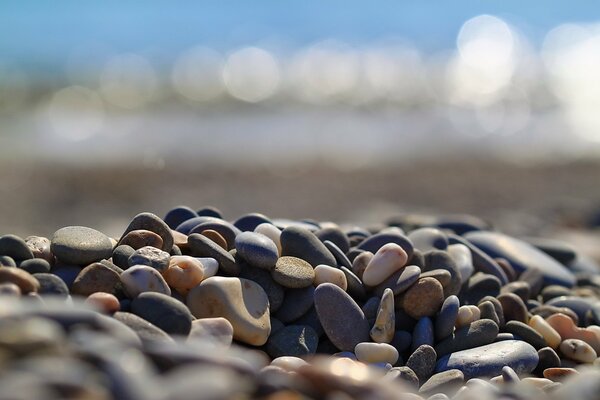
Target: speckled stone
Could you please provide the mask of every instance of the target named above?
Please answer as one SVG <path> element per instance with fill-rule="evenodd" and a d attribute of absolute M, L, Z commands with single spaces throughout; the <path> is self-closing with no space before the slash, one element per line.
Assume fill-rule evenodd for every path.
<path fill-rule="evenodd" d="M 474 321 L 474 322 L 455 331 L 453 335 L 439 342 L 435 347 L 436 353 L 440 356 L 459 351 L 486 345 L 493 342 L 500 329 L 493 321 L 485 319 Z"/>
<path fill-rule="evenodd" d="M 404 295 L 403 302 L 403 308 L 410 317 L 418 319 L 424 316 L 433 316 L 438 312 L 444 300 L 443 287 L 435 278 L 423 278 L 408 289 Z"/>
<path fill-rule="evenodd" d="M 315 307 L 324 330 L 327 336 L 336 347 L 343 351 L 353 351 L 355 347 L 358 343 L 369 341 L 369 324 L 362 311 L 353 299 L 345 292 L 337 286 L 329 283 L 325 283 L 318 286 L 314 292 L 314 299 Z"/>
<path fill-rule="evenodd" d="M 171 229 L 164 221 L 154 214 L 148 212 L 144 212 L 136 215 L 132 220 L 124 232 L 121 237 L 125 237 L 129 232 L 142 229 L 151 231 L 159 235 L 163 241 L 162 251 L 170 251 L 174 243 Z"/>
<path fill-rule="evenodd" d="M 219 264 L 219 270 L 228 275 L 237 276 L 240 274 L 240 265 L 236 263 L 234 257 L 228 252 L 214 242 L 198 233 L 188 235 L 188 244 L 190 249 L 191 255 L 198 257 L 208 257 L 216 259 Z"/>
<path fill-rule="evenodd" d="M 157 270 L 148 266 L 138 265 L 140 266 L 134 266 L 125 271 L 120 275 L 120 279 L 123 285 L 124 290 L 130 298 L 134 298 L 144 292 L 156 292 L 170 295 L 171 291 L 167 283 Z"/>
<path fill-rule="evenodd" d="M 25 242 L 34 257 L 38 259 L 43 259 L 47 261 L 51 264 L 54 263 L 54 256 L 51 251 L 51 243 L 50 239 L 41 236 L 37 236 L 33 235 L 25 238 Z"/>
<path fill-rule="evenodd" d="M 131 312 L 150 322 L 164 331 L 170 334 L 187 336 L 190 331 L 192 321 L 194 318 L 186 306 L 179 301 L 165 294 L 153 292 L 145 292 L 136 297 L 131 304 Z"/>
<path fill-rule="evenodd" d="M 289 256 L 283 256 L 278 259 L 272 272 L 272 277 L 276 282 L 285 287 L 295 289 L 306 287 L 312 285 L 315 275 L 313 267 L 306 261 L 300 258 Z"/>
<path fill-rule="evenodd" d="M 272 334 L 267 341 L 266 348 L 267 353 L 273 358 L 284 356 L 304 357 L 315 353 L 317 349 L 319 338 L 315 331 L 310 326 L 296 325 L 289 325 Z"/>
<path fill-rule="evenodd" d="M 255 282 L 245 279 L 214 276 L 207 279 L 190 291 L 187 297 L 187 304 L 192 314 L 198 318 L 205 318 L 222 317 L 227 319 L 232 325 L 234 329 L 234 339 L 255 346 L 260 346 L 266 343 L 271 330 L 268 298 L 264 290 Z"/>
<path fill-rule="evenodd" d="M 94 292 L 104 292 L 114 294 L 120 290 L 121 284 L 120 276 L 115 271 L 100 263 L 93 263 L 81 270 L 81 271 L 76 278 L 71 288 L 71 293 L 87 297 Z"/>
<path fill-rule="evenodd" d="M 24 260 L 31 259 L 34 257 L 32 252 L 26 242 L 20 237 L 12 234 L 8 234 L 0 237 L 0 255 L 4 255 L 13 258 L 17 263 Z"/>
<path fill-rule="evenodd" d="M 234 332 L 233 327 L 227 319 L 220 317 L 210 318 L 196 319 L 192 321 L 192 326 L 188 337 L 188 341 L 198 340 L 199 341 L 209 341 L 212 343 L 228 347 L 232 344 L 233 336 Z"/>
<path fill-rule="evenodd" d="M 437 355 L 433 347 L 426 345 L 421 345 L 411 354 L 405 365 L 413 370 L 419 379 L 419 382 L 425 382 L 430 378 L 435 368 Z"/>
<path fill-rule="evenodd" d="M 335 258 L 327 248 L 314 233 L 306 229 L 294 226 L 290 226 L 283 230 L 280 237 L 283 256 L 291 256 L 303 259 L 313 267 L 322 264 L 333 266 L 337 265 Z"/>
<path fill-rule="evenodd" d="M 278 248 L 272 240 L 266 236 L 255 232 L 244 232 L 235 237 L 235 246 L 237 250 L 237 254 L 249 264 L 256 267 L 270 270 L 274 268 L 279 256 Z"/>
<path fill-rule="evenodd" d="M 77 226 L 69 226 L 60 229 L 54 233 L 51 242 L 51 251 L 57 258 L 66 263 L 78 265 L 87 265 L 93 262 L 110 258 L 112 254 L 113 244 L 107 236 L 100 232 L 92 228 Z"/>
<path fill-rule="evenodd" d="M 158 248 L 150 246 L 146 246 L 136 250 L 129 258 L 128 261 L 129 266 L 140 265 L 146 265 L 152 267 L 162 274 L 168 269 L 170 256 L 168 252 L 163 251 Z"/>
<path fill-rule="evenodd" d="M 438 361 L 436 365 L 436 372 L 446 371 L 452 369 L 458 369 L 463 372 L 465 379 L 469 379 L 479 377 L 490 377 L 500 375 L 503 367 L 508 366 L 512 368 L 518 375 L 527 374 L 533 371 L 538 362 L 538 356 L 536 350 L 526 342 L 513 340 L 508 340 L 452 353 L 442 357 Z"/>
<path fill-rule="evenodd" d="M 435 319 L 435 339 L 439 341 L 452 335 L 458 314 L 458 310 L 461 305 L 457 296 L 451 295 L 445 299 Z"/>
<path fill-rule="evenodd" d="M 22 293 L 26 294 L 32 292 L 36 292 L 40 289 L 40 285 L 36 278 L 27 272 L 23 270 L 17 268 L 9 267 L 0 267 L 0 283 L 13 283 L 17 285 L 20 289 Z"/>

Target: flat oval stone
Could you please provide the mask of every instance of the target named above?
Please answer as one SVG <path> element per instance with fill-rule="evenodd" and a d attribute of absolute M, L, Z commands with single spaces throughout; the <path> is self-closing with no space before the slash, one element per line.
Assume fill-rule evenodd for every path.
<path fill-rule="evenodd" d="M 199 216 L 194 210 L 189 207 L 182 205 L 173 208 L 167 212 L 163 220 L 171 229 L 174 229 L 182 223 L 190 219 Z"/>
<path fill-rule="evenodd" d="M 281 285 L 288 288 L 296 289 L 311 286 L 315 276 L 315 272 L 312 266 L 306 261 L 300 258 L 289 256 L 282 256 L 277 261 L 274 268 L 271 273 L 274 280 Z"/>
<path fill-rule="evenodd" d="M 148 212 L 144 212 L 136 215 L 132 220 L 121 237 L 126 236 L 129 232 L 142 229 L 151 231 L 159 235 L 163 241 L 163 245 L 161 250 L 170 251 L 174 243 L 171 229 L 164 221 L 154 214 Z"/>
<path fill-rule="evenodd" d="M 60 229 L 54 233 L 51 242 L 51 251 L 56 257 L 65 263 L 79 265 L 87 265 L 93 262 L 110 258 L 112 254 L 113 244 L 108 236 L 94 229 L 80 226 L 69 226 Z"/>
<path fill-rule="evenodd" d="M 455 243 L 457 244 L 452 244 L 447 247 L 447 251 L 448 255 L 452 258 L 456 265 L 459 271 L 461 276 L 461 280 L 463 284 L 468 281 L 470 277 L 474 272 L 473 260 L 471 252 L 469 248 L 463 244 L 459 243 Z"/>
<path fill-rule="evenodd" d="M 237 219 L 233 224 L 235 226 L 242 232 L 249 231 L 254 231 L 257 226 L 263 223 L 267 223 L 271 224 L 272 222 L 268 217 L 260 213 L 250 213 L 242 216 Z"/>
<path fill-rule="evenodd" d="M 125 291 L 130 298 L 134 298 L 144 292 L 156 292 L 171 295 L 171 291 L 167 283 L 157 270 L 148 266 L 139 265 L 129 268 L 120 275 L 120 279 L 123 285 Z"/>
<path fill-rule="evenodd" d="M 8 256 L 19 262 L 23 260 L 31 259 L 34 257 L 32 252 L 26 242 L 20 237 L 12 234 L 8 234 L 0 237 L 0 255 Z"/>
<path fill-rule="evenodd" d="M 215 231 L 223 237 L 227 243 L 227 250 L 230 250 L 235 247 L 235 239 L 238 235 L 242 233 L 239 229 L 232 224 L 226 221 L 218 219 L 211 219 L 211 220 L 203 222 L 197 225 L 188 232 L 188 236 L 194 233 L 202 233 L 203 231 L 210 230 Z"/>
<path fill-rule="evenodd" d="M 38 290 L 38 294 L 43 297 L 48 296 L 54 296 L 58 298 L 66 298 L 69 294 L 69 289 L 67 285 L 61 278 L 54 274 L 50 273 L 36 273 L 34 276 L 39 283 L 40 286 Z"/>
<path fill-rule="evenodd" d="M 514 320 L 526 323 L 528 319 L 527 308 L 521 298 L 513 293 L 503 293 L 496 297 L 500 303 L 501 303 L 504 317 L 506 321 Z"/>
<path fill-rule="evenodd" d="M 325 265 L 318 265 L 314 270 L 315 277 L 314 275 L 313 285 L 317 286 L 322 283 L 326 283 L 327 282 L 335 284 L 341 288 L 346 292 L 348 285 L 345 273 L 341 269 Z"/>
<path fill-rule="evenodd" d="M 350 269 L 352 268 L 352 264 L 349 259 L 343 251 L 334 243 L 328 240 L 323 241 L 324 245 L 325 245 L 335 258 L 337 262 L 337 266 L 342 266 Z"/>
<path fill-rule="evenodd" d="M 289 323 L 298 319 L 307 313 L 314 306 L 314 295 L 315 289 L 312 285 L 305 288 L 297 289 L 287 289 L 281 307 L 277 310 L 276 317 L 285 324 Z"/>
<path fill-rule="evenodd" d="M 408 315 L 415 319 L 418 319 L 425 316 L 433 316 L 438 312 L 444 300 L 443 286 L 435 278 L 422 278 L 407 290 L 404 296 L 402 304 L 405 311 Z"/>
<path fill-rule="evenodd" d="M 302 325 L 289 325 L 279 330 L 274 334 L 269 337 L 266 346 L 267 353 L 273 358 L 285 356 L 304 357 L 316 353 L 319 340 L 317 333 L 311 327 Z"/>
<path fill-rule="evenodd" d="M 436 365 L 435 371 L 440 372 L 455 369 L 462 371 L 466 379 L 481 377 L 491 377 L 500 375 L 504 366 L 510 366 L 517 374 L 522 375 L 531 373 L 538 363 L 538 355 L 536 350 L 526 342 L 514 340 L 507 340 L 456 352 L 446 355 L 439 359 Z"/>
<path fill-rule="evenodd" d="M 231 254 L 214 242 L 201 234 L 196 233 L 188 235 L 188 243 L 191 253 L 191 255 L 199 257 L 208 257 L 216 259 L 219 264 L 220 270 L 229 275 L 236 276 L 240 275 L 240 266 L 236 263 L 234 258 Z"/>
<path fill-rule="evenodd" d="M 71 293 L 87 297 L 88 296 L 97 292 L 102 292 L 114 294 L 118 292 L 121 286 L 121 282 L 119 274 L 101 263 L 93 263 L 81 270 L 81 271 L 76 278 L 71 288 Z"/>
<path fill-rule="evenodd" d="M 192 314 L 198 318 L 205 318 L 222 317 L 227 319 L 232 325 L 234 329 L 234 339 L 255 346 L 261 346 L 266 343 L 271 331 L 270 321 L 269 304 L 268 298 L 264 290 L 255 282 L 245 279 L 214 276 L 207 279 L 190 291 L 187 297 L 187 304 Z"/>
<path fill-rule="evenodd" d="M 459 298 L 453 294 L 445 299 L 435 320 L 435 337 L 438 342 L 443 339 L 452 335 L 457 318 L 460 305 Z"/>
<path fill-rule="evenodd" d="M 209 341 L 212 343 L 228 347 L 232 344 L 233 336 L 234 332 L 233 327 L 227 319 L 220 317 L 214 318 L 206 318 L 193 320 L 191 329 L 188 337 L 188 341 L 198 340 L 205 341 Z"/>
<path fill-rule="evenodd" d="M 199 232 L 201 235 L 206 237 L 211 240 L 225 250 L 228 250 L 229 246 L 225 238 L 220 234 L 216 231 L 211 229 L 206 229 Z"/>
<path fill-rule="evenodd" d="M 408 261 L 412 258 L 414 247 L 411 241 L 405 236 L 399 233 L 389 232 L 380 232 L 364 239 L 357 247 L 362 250 L 368 251 L 375 254 L 381 247 L 389 243 L 393 243 L 399 245 L 406 252 Z"/>
<path fill-rule="evenodd" d="M 388 363 L 393 365 L 397 362 L 399 355 L 397 350 L 392 346 L 386 343 L 379 343 L 363 342 L 356 345 L 354 351 L 358 361 L 366 363 Z"/>
<path fill-rule="evenodd" d="M 127 312 L 115 312 L 113 317 L 133 330 L 143 342 L 164 341 L 172 341 L 172 338 L 164 331 L 155 325 L 135 314 Z"/>
<path fill-rule="evenodd" d="M 519 321 L 508 321 L 505 326 L 504 330 L 508 332 L 532 345 L 537 350 L 547 346 L 547 344 L 543 336 L 534 329 L 528 325 Z"/>
<path fill-rule="evenodd" d="M 194 318 L 186 306 L 179 301 L 165 294 L 153 292 L 145 292 L 136 297 L 132 302 L 131 307 L 131 312 L 150 322 L 164 331 L 170 334 L 187 336 L 190 331 L 192 321 Z"/>
<path fill-rule="evenodd" d="M 404 267 L 408 260 L 408 256 L 402 247 L 394 243 L 389 243 L 382 246 L 371 259 L 367 265 L 363 273 L 362 278 L 364 284 L 370 286 L 376 286 L 380 284 L 393 274 Z"/>
<path fill-rule="evenodd" d="M 337 264 L 335 258 L 327 248 L 318 238 L 315 234 L 308 230 L 300 227 L 291 226 L 283 230 L 280 237 L 282 249 L 282 255 L 287 256 L 293 256 L 305 260 L 313 267 L 322 264 L 333 266 Z"/>
<path fill-rule="evenodd" d="M 532 328 L 542 336 L 549 347 L 557 349 L 561 342 L 561 338 L 557 331 L 551 326 L 548 322 L 538 315 L 533 315 L 529 320 L 528 324 Z"/>
<path fill-rule="evenodd" d="M 25 270 L 31 274 L 40 273 L 47 273 L 50 271 L 51 267 L 50 263 L 44 259 L 40 258 L 33 258 L 35 259 L 30 259 L 22 261 L 19 265 L 19 268 Z"/>
<path fill-rule="evenodd" d="M 545 370 L 549 368 L 560 367 L 561 363 L 560 359 L 556 352 L 550 347 L 546 347 L 538 350 L 538 354 L 539 360 L 537 365 L 533 373 L 536 375 L 542 375 Z"/>
<path fill-rule="evenodd" d="M 5 267 L 0 267 L 0 283 L 13 283 L 17 285 L 20 289 L 23 294 L 26 294 L 32 292 L 36 292 L 40 289 L 40 285 L 36 278 L 27 272 L 23 270 L 17 268 Z"/>
<path fill-rule="evenodd" d="M 267 236 L 253 232 L 244 232 L 235 237 L 235 247 L 239 256 L 252 266 L 269 270 L 274 268 L 279 256 L 279 252 L 277 247 L 273 241 Z"/>
<path fill-rule="evenodd" d="M 350 249 L 350 245 L 349 240 L 346 234 L 337 226 L 330 226 L 319 229 L 315 234 L 322 242 L 329 241 L 333 243 L 340 249 L 343 254 L 347 253 Z"/>
<path fill-rule="evenodd" d="M 430 227 L 424 227 L 412 231 L 407 235 L 413 244 L 414 248 L 418 249 L 423 252 L 435 249 L 442 250 L 446 250 L 448 246 L 448 239 L 446 234 L 439 229 Z"/>
<path fill-rule="evenodd" d="M 316 310 L 320 321 L 327 336 L 338 349 L 344 351 L 353 351 L 358 343 L 369 341 L 369 324 L 362 311 L 353 299 L 344 291 L 336 285 L 329 283 L 325 283 L 318 286 L 314 292 L 314 301 Z"/>
<path fill-rule="evenodd" d="M 582 340 L 576 339 L 566 339 L 561 342 L 559 348 L 561 353 L 566 357 L 574 361 L 582 363 L 591 363 L 595 361 L 597 357 L 597 355 L 593 348 L 587 343 Z"/>
<path fill-rule="evenodd" d="M 482 319 L 474 322 L 455 331 L 453 335 L 439 342 L 435 347 L 436 352 L 439 356 L 485 345 L 493 342 L 499 331 L 498 326 L 491 320 Z"/>
<path fill-rule="evenodd" d="M 465 238 L 492 257 L 497 258 L 506 258 L 515 269 L 519 273 L 529 269 L 537 269 L 542 272 L 546 285 L 557 284 L 569 287 L 574 285 L 575 279 L 572 273 L 565 267 L 557 261 L 545 253 L 525 242 L 497 232 L 482 231 L 466 233 Z"/>
<path fill-rule="evenodd" d="M 557 367 L 553 368 L 548 368 L 543 371 L 543 375 L 544 377 L 553 381 L 562 381 L 567 378 L 580 373 L 576 369 L 570 368 L 566 368 Z"/>
<path fill-rule="evenodd" d="M 406 362 L 406 366 L 413 370 L 419 379 L 419 382 L 425 382 L 430 378 L 435 368 L 437 355 L 433 347 L 426 345 L 421 345 L 413 352 Z"/>
<path fill-rule="evenodd" d="M 340 268 L 344 274 L 346 278 L 347 284 L 347 291 L 355 300 L 362 301 L 367 297 L 365 288 L 361 280 L 350 270 L 345 267 Z"/>

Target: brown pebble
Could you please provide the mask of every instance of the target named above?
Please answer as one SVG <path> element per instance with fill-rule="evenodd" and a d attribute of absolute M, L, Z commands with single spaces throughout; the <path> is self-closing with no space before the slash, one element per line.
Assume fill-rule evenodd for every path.
<path fill-rule="evenodd" d="M 46 260 L 51 264 L 53 264 L 55 259 L 51 251 L 51 242 L 49 238 L 38 236 L 30 236 L 25 239 L 25 242 L 33 254 L 34 258 L 41 258 Z"/>
<path fill-rule="evenodd" d="M 112 314 L 120 310 L 120 304 L 118 299 L 113 294 L 104 292 L 96 292 L 91 294 L 86 298 L 85 303 L 90 304 L 98 308 L 108 314 Z"/>
<path fill-rule="evenodd" d="M 420 279 L 406 291 L 403 300 L 403 308 L 408 315 L 417 320 L 423 317 L 434 315 L 440 308 L 444 300 L 443 288 L 439 281 L 436 279 L 428 277 Z"/>
<path fill-rule="evenodd" d="M 175 245 L 181 249 L 182 251 L 186 251 L 188 248 L 188 236 L 180 232 L 173 230 L 171 230 L 172 236 L 173 236 L 174 244 Z"/>
<path fill-rule="evenodd" d="M 225 250 L 228 250 L 228 247 L 226 239 L 219 233 L 214 230 L 209 229 L 202 231 L 200 234 L 206 237 L 211 240 L 217 244 L 222 248 Z"/>
<path fill-rule="evenodd" d="M 556 367 L 552 368 L 546 368 L 543 372 L 544 377 L 553 381 L 558 382 L 562 381 L 566 378 L 575 374 L 579 374 L 577 370 L 572 368 Z"/>
<path fill-rule="evenodd" d="M 139 229 L 141 230 L 135 230 L 128 233 L 120 240 L 120 245 L 128 245 L 136 250 L 146 246 L 151 246 L 160 249 L 163 247 L 163 239 L 157 234 L 151 231 L 147 230 Z"/>
<path fill-rule="evenodd" d="M 506 323 L 511 320 L 515 320 L 520 322 L 527 323 L 528 319 L 527 308 L 525 304 L 521 298 L 517 295 L 509 292 L 510 293 L 503 293 L 497 296 L 497 299 L 500 301 L 505 319 Z"/>
<path fill-rule="evenodd" d="M 5 296 L 21 296 L 21 289 L 15 284 L 11 282 L 6 282 L 4 283 L 0 283 L 0 296 L 4 295 Z"/>
<path fill-rule="evenodd" d="M 13 283 L 17 285 L 20 289 L 23 294 L 26 294 L 30 292 L 36 292 L 39 290 L 40 286 L 39 282 L 30 274 L 24 270 L 16 268 L 6 267 L 0 267 L 0 283 Z"/>
<path fill-rule="evenodd" d="M 119 274 L 112 269 L 99 262 L 93 263 L 82 269 L 75 279 L 71 288 L 71 293 L 87 297 L 93 293 L 98 292 L 115 293 L 121 285 L 120 277 Z"/>

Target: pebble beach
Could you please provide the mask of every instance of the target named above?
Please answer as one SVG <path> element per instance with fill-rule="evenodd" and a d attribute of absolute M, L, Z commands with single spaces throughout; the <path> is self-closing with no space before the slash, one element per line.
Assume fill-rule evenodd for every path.
<path fill-rule="evenodd" d="M 110 236 L 92 227 L 66 226 L 47 236 L 2 235 L 0 244 L 0 398 L 13 399 L 381 399 L 596 399 L 600 380 L 600 267 L 565 241 L 540 237 L 522 238 L 503 233 L 486 220 L 470 215 L 402 214 L 368 227 L 308 219 L 274 218 L 258 213 L 247 213 L 234 220 L 227 219 L 218 208 L 176 206 L 161 217 L 149 212 L 140 212 L 124 225 L 120 236 Z"/>

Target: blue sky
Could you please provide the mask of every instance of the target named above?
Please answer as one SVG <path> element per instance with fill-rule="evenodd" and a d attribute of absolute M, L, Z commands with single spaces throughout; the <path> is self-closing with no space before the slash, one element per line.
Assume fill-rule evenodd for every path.
<path fill-rule="evenodd" d="M 193 45 L 204 44 L 225 50 L 239 46 L 277 39 L 289 47 L 302 46 L 324 38 L 334 38 L 356 45 L 363 45 L 387 36 L 404 37 L 427 52 L 452 47 L 458 30 L 464 21 L 474 16 L 485 13 L 500 16 L 518 27 L 532 38 L 534 45 L 539 45 L 544 34 L 553 27 L 564 22 L 583 22 L 600 20 L 600 8 L 595 1 L 535 1 L 513 0 L 479 1 L 460 0 L 444 1 L 410 1 L 388 0 L 367 2 L 350 0 L 258 1 L 231 0 L 209 1 L 50 1 L 46 0 L 18 1 L 0 0 L 0 61 L 35 64 L 48 66 L 62 65 L 73 49 L 91 42 L 100 42 L 119 52 L 150 52 L 168 58 Z"/>

